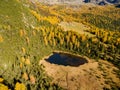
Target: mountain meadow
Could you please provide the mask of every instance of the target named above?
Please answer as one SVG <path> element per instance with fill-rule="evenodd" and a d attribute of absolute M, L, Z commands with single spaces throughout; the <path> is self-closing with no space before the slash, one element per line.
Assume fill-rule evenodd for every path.
<path fill-rule="evenodd" d="M 106 5 L 102 6 L 93 4 L 71 5 L 61 4 L 53 4 L 53 5 L 41 3 L 37 1 L 33 0 L 1 0 L 0 3 L 0 90 L 120 90 L 120 8 L 115 5 Z M 67 60 L 63 62 L 59 60 Z M 53 62 L 51 60 L 52 58 Z"/>

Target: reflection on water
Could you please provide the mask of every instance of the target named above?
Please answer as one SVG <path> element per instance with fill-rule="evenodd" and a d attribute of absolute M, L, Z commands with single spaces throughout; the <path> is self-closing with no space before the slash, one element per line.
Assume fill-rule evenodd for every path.
<path fill-rule="evenodd" d="M 54 52 L 53 55 L 52 55 L 47 59 L 45 60 L 47 61 L 54 64 L 62 65 L 67 66 L 67 65 L 72 66 L 76 66 L 76 67 L 80 65 L 84 65 L 82 64 L 88 63 L 88 61 L 86 59 L 79 56 L 77 56 L 70 54 L 64 53 L 60 53 Z"/>

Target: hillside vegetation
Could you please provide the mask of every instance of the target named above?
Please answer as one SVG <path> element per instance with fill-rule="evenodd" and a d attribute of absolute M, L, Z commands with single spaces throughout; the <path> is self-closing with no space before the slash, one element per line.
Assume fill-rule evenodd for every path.
<path fill-rule="evenodd" d="M 10 0 L 12 1 L 5 0 L 0 1 L 0 90 L 5 90 L 12 89 L 19 90 L 20 87 L 23 90 L 35 90 L 39 89 L 44 90 L 61 90 L 62 88 L 56 84 L 52 83 L 51 78 L 46 75 L 44 71 L 43 66 L 38 64 L 39 60 L 41 60 L 44 56 L 48 55 L 55 50 L 60 50 L 75 53 L 95 59 L 96 61 L 100 59 L 111 62 L 115 66 L 118 68 L 114 73 L 120 78 L 120 15 L 120 9 L 113 6 L 102 6 L 104 7 L 98 6 L 82 6 L 75 9 L 74 6 L 56 5 L 44 5 L 37 2 L 33 3 L 28 0 Z M 71 23 L 76 26 L 81 24 L 85 26 L 90 29 L 83 28 L 85 29 L 81 31 L 89 34 L 80 33 L 78 29 L 71 28 L 72 30 L 67 30 L 68 28 L 63 27 L 60 23 L 64 22 L 68 24 Z M 108 88 L 104 87 L 105 89 L 116 89 L 116 90 L 120 88 L 120 86 L 116 84 L 111 84 L 111 87 Z M 91 37 L 87 34 L 94 35 Z M 77 24 L 73 23 L 76 22 Z"/>

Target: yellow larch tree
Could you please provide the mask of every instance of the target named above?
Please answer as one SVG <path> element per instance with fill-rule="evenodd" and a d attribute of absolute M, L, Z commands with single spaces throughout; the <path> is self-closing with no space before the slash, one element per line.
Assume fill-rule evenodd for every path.
<path fill-rule="evenodd" d="M 35 11 L 34 10 L 30 10 L 31 13 L 36 17 L 39 22 L 42 18 L 40 15 L 41 14 L 39 14 Z"/>
<path fill-rule="evenodd" d="M 45 44 L 47 47 L 48 43 L 46 36 L 45 35 L 44 39 Z"/>
<path fill-rule="evenodd" d="M 26 52 L 25 48 L 23 46 L 22 48 L 22 53 L 25 54 Z"/>
<path fill-rule="evenodd" d="M 73 45 L 71 41 L 70 43 L 70 50 L 74 49 L 73 48 Z"/>
<path fill-rule="evenodd" d="M 66 36 L 67 44 L 70 42 L 70 38 L 67 34 Z"/>
<path fill-rule="evenodd" d="M 53 39 L 53 46 L 56 46 L 56 42 L 54 38 Z"/>
<path fill-rule="evenodd" d="M 72 39 L 73 45 L 75 43 L 76 37 L 75 35 L 72 35 Z"/>
<path fill-rule="evenodd" d="M 3 42 L 3 38 L 0 34 L 0 42 Z"/>
<path fill-rule="evenodd" d="M 20 37 L 27 35 L 26 31 L 21 29 L 19 33 L 20 33 Z"/>
<path fill-rule="evenodd" d="M 22 37 L 24 35 L 23 30 L 20 30 L 20 37 Z"/>
<path fill-rule="evenodd" d="M 61 38 L 60 41 L 60 45 L 62 46 L 64 42 L 64 39 Z"/>
<path fill-rule="evenodd" d="M 85 34 L 81 35 L 81 40 L 83 43 L 86 39 L 86 36 L 84 35 Z"/>
<path fill-rule="evenodd" d="M 15 86 L 15 89 L 13 90 L 27 90 L 24 84 L 22 83 L 17 82 Z"/>

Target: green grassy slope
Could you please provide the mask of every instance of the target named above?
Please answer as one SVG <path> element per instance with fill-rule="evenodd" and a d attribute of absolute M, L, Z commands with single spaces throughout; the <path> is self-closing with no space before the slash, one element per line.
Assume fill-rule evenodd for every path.
<path fill-rule="evenodd" d="M 17 2 L 16 1 L 16 0 L 7 1 L 7 0 L 4 1 L 2 0 L 0 4 L 0 14 L 1 12 L 0 19 L 0 24 L 2 24 L 2 25 L 7 27 L 9 24 L 11 28 L 16 28 L 17 25 L 18 27 L 19 29 L 21 25 L 22 28 L 23 24 L 22 19 L 22 14 L 23 8 L 21 4 Z"/>
<path fill-rule="evenodd" d="M 31 15 L 27 6 L 24 5 L 26 4 L 22 4 L 22 3 L 15 0 L 8 1 L 6 0 L 4 1 L 2 0 L 0 4 L 0 14 L 1 12 L 0 17 L 0 28 L 9 29 L 21 29 L 30 27 L 31 23 L 33 25 L 35 25 L 34 17 Z"/>
<path fill-rule="evenodd" d="M 4 42 L 2 43 L 0 43 L 1 51 L 1 63 L 2 61 L 5 62 L 11 62 L 11 59 L 13 62 L 14 58 L 14 54 L 15 56 L 18 52 L 17 46 L 21 43 L 21 41 L 18 34 L 20 28 L 24 28 L 25 26 L 22 20 L 23 20 L 22 17 L 22 13 L 25 14 L 27 14 L 24 12 L 29 12 L 23 9 L 21 8 L 23 8 L 22 4 L 21 4 L 15 0 L 11 0 L 10 2 L 6 0 L 5 1 L 1 1 L 0 6 L 0 24 L 1 28 L 0 26 L 1 31 L 0 33 L 2 36 L 4 40 Z M 14 30 L 16 31 L 11 31 Z"/>
<path fill-rule="evenodd" d="M 30 89 L 32 90 L 36 90 L 38 87 L 42 89 L 49 88 L 60 88 L 56 85 L 53 85 L 49 83 L 50 79 L 45 75 L 41 67 L 43 67 L 38 65 L 40 59 L 44 56 L 50 54 L 52 50 L 48 45 L 46 48 L 44 44 L 40 42 L 41 38 L 40 35 L 42 34 L 34 32 L 36 33 L 34 37 L 33 32 L 33 27 L 37 26 L 38 25 L 38 21 L 35 18 L 30 12 L 30 9 L 23 3 L 19 2 L 19 0 L 9 0 L 11 1 L 6 0 L 2 0 L 0 3 L 0 36 L 2 37 L 2 41 L 0 41 L 0 77 L 4 78 L 4 82 L 3 83 L 12 89 L 16 86 L 15 85 L 17 82 L 24 83 L 28 90 Z M 37 82 L 35 85 L 29 84 L 30 82 L 30 75 L 33 75 L 36 79 L 37 77 L 36 82 Z M 27 73 L 29 80 L 24 81 L 26 80 L 23 78 L 24 73 Z M 24 63 L 20 60 L 25 59 L 25 61 Z M 32 64 L 28 65 L 26 64 L 29 62 Z M 24 34 L 20 34 L 23 33 L 24 31 Z M 22 70 L 21 68 L 22 66 Z M 38 75 L 39 73 L 39 77 Z"/>

